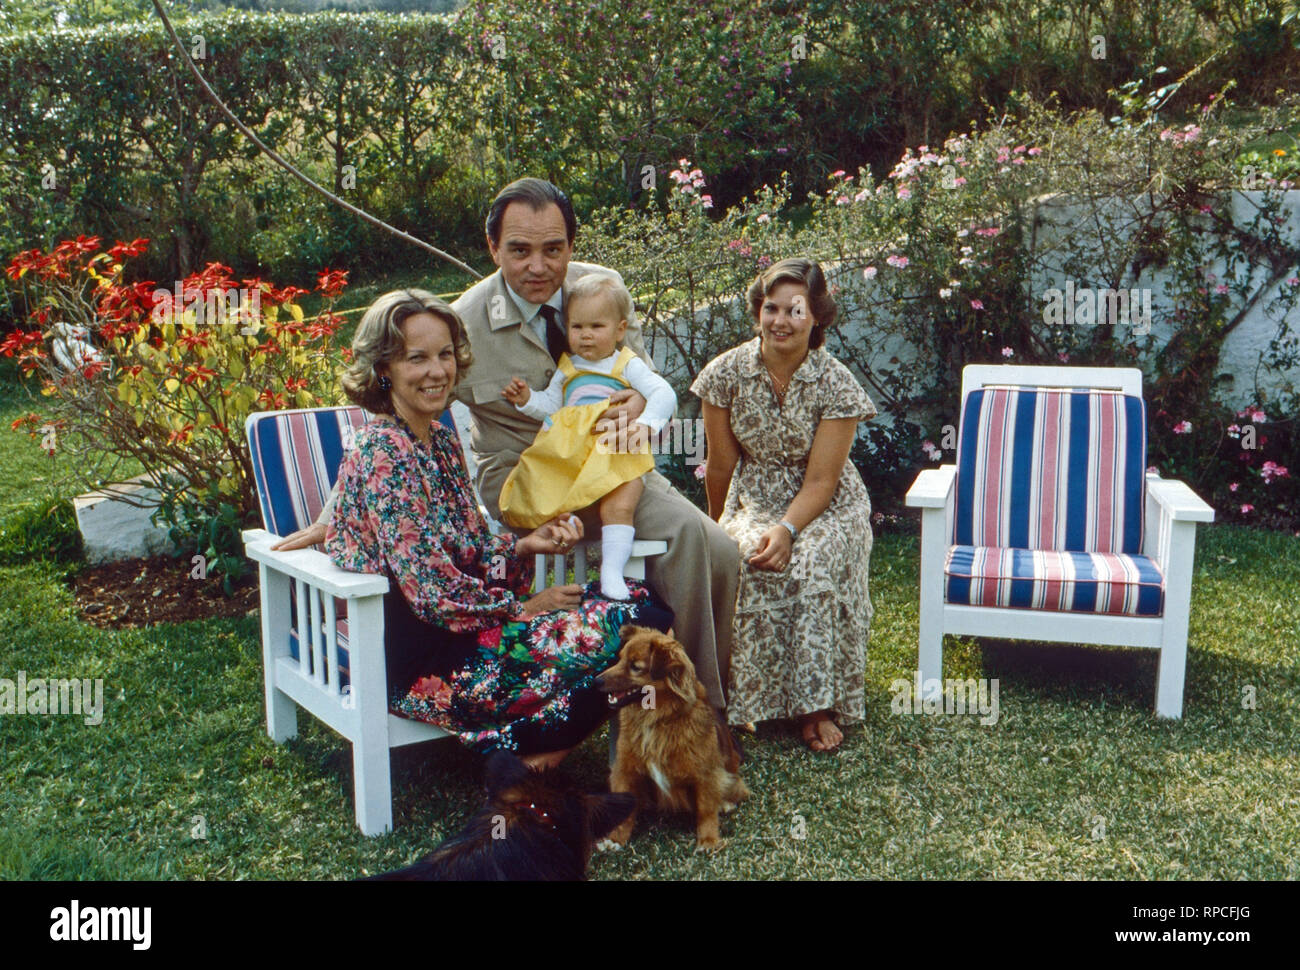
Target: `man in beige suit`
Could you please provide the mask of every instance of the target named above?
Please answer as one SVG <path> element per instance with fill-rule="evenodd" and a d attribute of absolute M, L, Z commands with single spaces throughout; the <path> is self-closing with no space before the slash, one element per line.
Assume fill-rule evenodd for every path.
<path fill-rule="evenodd" d="M 598 265 L 571 262 L 577 226 L 569 200 L 555 185 L 540 179 L 520 179 L 502 190 L 492 204 L 486 222 L 487 245 L 498 271 L 474 285 L 452 304 L 467 326 L 474 361 L 456 388 L 455 395 L 472 413 L 472 449 L 477 462 L 476 483 L 479 495 L 493 517 L 500 519 L 498 501 L 504 481 L 541 427 L 502 398 L 501 390 L 517 375 L 535 389 L 547 386 L 564 346 L 563 313 L 567 284 L 589 273 L 619 274 Z M 636 511 L 634 525 L 637 539 L 668 541 L 667 553 L 647 560 L 647 584 L 675 613 L 674 631 L 686 646 L 714 706 L 723 707 L 739 566 L 738 546 L 718 525 L 677 491 L 655 470 L 644 476 L 645 490 Z M 633 421 L 645 406 L 645 399 L 631 389 L 617 393 L 596 431 L 603 433 Z M 329 502 L 315 525 L 286 539 L 279 547 L 296 548 L 322 540 L 333 502 Z M 645 352 L 639 320 L 630 318 L 623 343 L 653 366 Z M 560 608 L 578 604 L 578 586 L 559 587 Z M 600 528 L 597 516 L 584 516 L 585 532 L 595 534 Z"/>

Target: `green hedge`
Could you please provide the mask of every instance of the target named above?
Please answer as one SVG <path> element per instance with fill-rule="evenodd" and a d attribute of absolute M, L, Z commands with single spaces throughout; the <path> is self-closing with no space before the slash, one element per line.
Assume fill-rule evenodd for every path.
<path fill-rule="evenodd" d="M 904 0 L 850 5 L 828 0 L 751 5 L 712 0 L 688 5 L 645 0 L 633 9 L 612 0 L 472 0 L 452 15 L 226 13 L 186 19 L 177 26 L 187 44 L 203 37 L 202 69 L 235 112 L 313 176 L 371 212 L 468 258 L 482 260 L 482 210 L 497 187 L 522 173 L 549 176 L 568 187 L 583 215 L 602 205 L 644 202 L 643 167 L 652 166 L 661 182 L 677 159 L 687 155 L 711 173 L 720 209 L 788 172 L 796 199 L 839 167 L 890 166 L 906 145 L 937 144 L 987 110 L 1015 110 L 1013 91 L 1115 113 L 1109 91 L 1164 66 L 1172 78 L 1203 65 L 1165 108 L 1171 115 L 1200 103 L 1232 76 L 1242 79 L 1233 97 L 1262 104 L 1300 77 L 1294 0 L 1152 0 L 1137 7 L 1124 0 Z M 175 279 L 211 260 L 298 282 L 332 261 L 355 271 L 425 268 L 424 255 L 327 204 L 267 162 L 200 96 L 155 20 L 0 36 L 0 250 L 5 254 L 81 233 L 157 239 L 148 269 L 159 280 Z M 1105 38 L 1105 57 L 1094 57 L 1096 36 Z"/>

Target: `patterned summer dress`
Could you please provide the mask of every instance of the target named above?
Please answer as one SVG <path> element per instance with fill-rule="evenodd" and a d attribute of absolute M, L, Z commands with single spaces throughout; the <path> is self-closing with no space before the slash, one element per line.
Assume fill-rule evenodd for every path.
<path fill-rule="evenodd" d="M 865 654 L 872 613 L 868 585 L 871 539 L 869 496 L 855 465 L 846 461 L 830 506 L 802 530 L 794 543 L 791 562 L 780 572 L 753 569 L 745 564 L 764 532 L 778 524 L 803 484 L 815 432 L 821 419 L 875 417 L 877 410 L 852 373 L 822 347 L 811 351 L 791 379 L 783 402 L 777 400 L 760 355 L 760 339 L 756 338 L 722 354 L 705 367 L 690 389 L 706 402 L 730 410 L 730 426 L 742 449 L 718 524 L 739 543 L 742 563 L 733 631 L 728 716 L 732 724 L 793 717 L 827 709 L 850 721 L 863 718 Z"/>
<path fill-rule="evenodd" d="M 532 581 L 532 558 L 515 559 L 513 534 L 493 535 L 482 517 L 454 433 L 434 422 L 430 444 L 422 444 L 401 418 L 381 415 L 356 434 L 355 448 L 345 454 L 339 473 L 339 497 L 327 532 L 326 551 L 339 568 L 389 575 L 393 587 L 386 600 L 386 655 L 392 712 L 441 726 L 478 751 L 504 748 L 529 753 L 571 746 L 609 714 L 591 679 L 614 663 L 619 647 L 619 630 L 626 622 L 669 628 L 671 615 L 654 604 L 644 586 L 629 582 L 633 600 L 619 603 L 599 596 L 597 583 L 589 587 L 578 610 L 523 617 L 523 603 Z"/>

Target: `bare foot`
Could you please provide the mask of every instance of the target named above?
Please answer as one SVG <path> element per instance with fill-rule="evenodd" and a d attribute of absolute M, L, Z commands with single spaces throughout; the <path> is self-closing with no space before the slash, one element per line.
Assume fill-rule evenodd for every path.
<path fill-rule="evenodd" d="M 829 752 L 834 751 L 843 740 L 843 734 L 830 716 L 830 711 L 821 711 L 803 717 L 802 735 L 805 742 L 812 751 Z"/>
<path fill-rule="evenodd" d="M 529 769 L 536 771 L 551 769 L 557 767 L 572 749 L 565 749 L 560 751 L 534 754 L 525 756 L 520 759 Z"/>

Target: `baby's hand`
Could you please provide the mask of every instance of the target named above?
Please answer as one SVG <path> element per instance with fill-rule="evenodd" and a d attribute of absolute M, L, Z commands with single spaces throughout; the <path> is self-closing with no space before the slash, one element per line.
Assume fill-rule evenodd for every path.
<path fill-rule="evenodd" d="M 511 403 L 517 406 L 521 406 L 527 403 L 531 396 L 531 390 L 522 378 L 514 377 L 501 393 Z"/>

